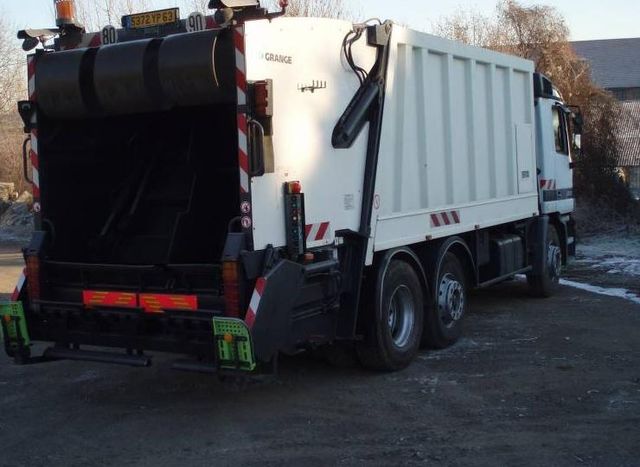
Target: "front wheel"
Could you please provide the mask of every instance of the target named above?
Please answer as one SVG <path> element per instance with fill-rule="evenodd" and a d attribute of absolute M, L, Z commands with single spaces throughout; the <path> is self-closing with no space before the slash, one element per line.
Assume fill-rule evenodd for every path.
<path fill-rule="evenodd" d="M 380 278 L 375 291 L 376 297 L 370 303 L 368 310 L 364 310 L 367 321 L 365 339 L 357 347 L 357 355 L 363 366 L 370 369 L 388 371 L 400 370 L 408 366 L 415 357 L 419 349 L 423 323 L 424 298 L 422 285 L 414 269 L 406 262 L 399 260 L 392 260 L 386 267 Z"/>
<path fill-rule="evenodd" d="M 528 283 L 533 294 L 538 297 L 548 298 L 554 295 L 558 291 L 562 268 L 562 254 L 559 236 L 556 229 L 553 225 L 549 225 L 545 246 L 546 250 L 546 262 L 543 274 L 539 276 L 537 275 L 527 275 Z"/>

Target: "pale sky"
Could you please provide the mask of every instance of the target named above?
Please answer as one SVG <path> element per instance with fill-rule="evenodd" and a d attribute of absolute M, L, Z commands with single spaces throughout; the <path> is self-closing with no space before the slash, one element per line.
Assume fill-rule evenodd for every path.
<path fill-rule="evenodd" d="M 640 0 L 541 0 L 535 1 L 523 0 L 522 4 L 547 4 L 557 7 L 564 16 L 570 28 L 573 40 L 640 37 Z M 344 0 L 363 17 L 379 17 L 383 19 L 392 19 L 418 29 L 430 31 L 432 23 L 440 18 L 451 14 L 460 8 L 466 9 L 471 8 L 488 15 L 493 13 L 498 0 Z M 51 0 L 0 0 L 0 11 L 7 15 L 17 28 L 53 26 Z M 153 0 L 149 3 L 159 7 L 176 6 L 176 0 Z M 189 12 L 182 11 L 184 18 Z"/>

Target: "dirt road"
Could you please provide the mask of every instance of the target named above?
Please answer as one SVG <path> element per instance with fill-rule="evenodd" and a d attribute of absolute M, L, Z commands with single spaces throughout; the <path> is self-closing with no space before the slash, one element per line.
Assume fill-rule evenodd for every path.
<path fill-rule="evenodd" d="M 336 369 L 302 355 L 284 360 L 278 381 L 250 385 L 245 391 L 231 391 L 209 376 L 171 371 L 169 357 L 158 357 L 151 369 L 134 369 L 85 363 L 59 362 L 23 367 L 13 366 L 2 354 L 0 360 L 0 465 L 50 466 L 139 465 L 159 466 L 190 465 L 396 465 L 401 464 L 496 465 L 637 465 L 640 460 L 640 304 L 566 288 L 551 300 L 531 300 L 523 283 L 515 281 L 475 294 L 466 326 L 466 338 L 453 348 L 439 352 L 423 351 L 417 361 L 405 371 L 387 374 L 369 373 L 357 368 Z"/>

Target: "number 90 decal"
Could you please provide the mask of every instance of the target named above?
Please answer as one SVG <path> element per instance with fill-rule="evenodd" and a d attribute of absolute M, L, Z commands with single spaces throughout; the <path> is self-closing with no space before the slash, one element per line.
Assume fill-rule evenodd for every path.
<path fill-rule="evenodd" d="M 186 28 L 188 32 L 196 32 L 205 30 L 206 26 L 206 21 L 205 17 L 201 12 L 195 12 L 190 14 L 186 22 Z"/>
<path fill-rule="evenodd" d="M 101 41 L 102 45 L 114 44 L 118 42 L 118 34 L 117 30 L 114 26 L 108 25 L 103 28 L 101 32 Z"/>

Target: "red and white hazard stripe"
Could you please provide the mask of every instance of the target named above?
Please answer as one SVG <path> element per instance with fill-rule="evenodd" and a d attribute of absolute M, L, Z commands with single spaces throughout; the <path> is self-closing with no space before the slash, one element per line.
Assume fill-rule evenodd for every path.
<path fill-rule="evenodd" d="M 39 199 L 40 197 L 39 165 L 38 148 L 38 134 L 37 129 L 33 129 L 31 133 L 31 144 L 30 159 L 32 167 L 33 193 L 34 199 Z"/>
<path fill-rule="evenodd" d="M 245 319 L 245 323 L 251 330 L 256 319 L 260 304 L 267 282 L 265 278 L 259 278 L 257 281 L 246 315 Z"/>
<path fill-rule="evenodd" d="M 249 170 L 247 124 L 246 106 L 247 100 L 247 89 L 245 49 L 244 38 L 244 26 L 240 26 L 234 29 L 234 40 L 236 64 L 236 78 L 238 109 L 238 126 L 239 148 L 240 186 L 241 194 L 245 194 L 249 193 Z"/>
<path fill-rule="evenodd" d="M 309 224 L 305 226 L 305 232 L 306 240 L 309 242 L 323 241 L 329 238 L 330 222 L 322 222 L 324 223 Z"/>
<path fill-rule="evenodd" d="M 541 190 L 555 190 L 556 188 L 556 180 L 554 179 L 547 180 L 541 179 L 540 182 L 540 186 Z"/>
<path fill-rule="evenodd" d="M 434 228 L 442 227 L 459 224 L 461 223 L 460 211 L 455 210 L 451 211 L 447 211 L 436 213 L 431 214 L 431 227 Z"/>
<path fill-rule="evenodd" d="M 23 270 L 16 286 L 11 296 L 11 301 L 18 301 L 21 292 L 25 284 L 26 280 L 26 270 Z"/>
<path fill-rule="evenodd" d="M 35 67 L 36 63 L 35 59 L 35 55 L 29 55 L 27 59 L 28 63 L 28 86 L 29 100 L 34 101 L 36 97 L 35 94 Z"/>
<path fill-rule="evenodd" d="M 39 165 L 38 150 L 37 112 L 34 112 L 31 119 L 32 130 L 31 133 L 31 142 L 30 159 L 32 167 L 33 195 L 35 202 L 39 201 L 40 195 Z M 35 55 L 30 55 L 28 58 L 28 88 L 29 100 L 33 103 L 37 102 L 36 87 L 36 60 Z"/>

